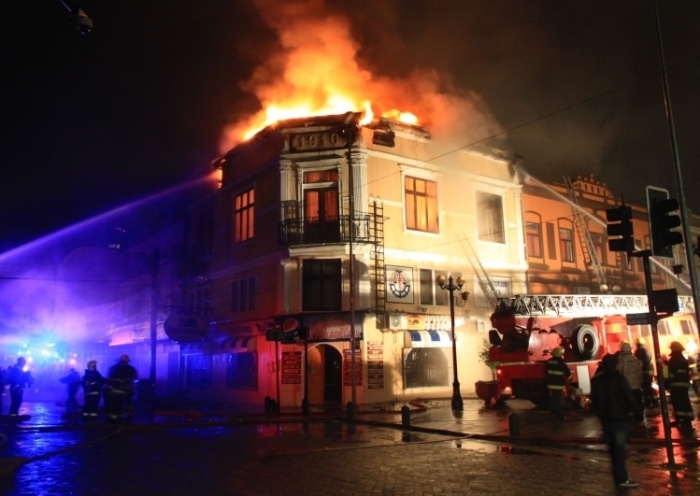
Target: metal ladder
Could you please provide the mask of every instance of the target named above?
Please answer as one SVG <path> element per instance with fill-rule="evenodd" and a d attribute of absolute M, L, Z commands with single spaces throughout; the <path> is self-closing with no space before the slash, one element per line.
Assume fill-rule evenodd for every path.
<path fill-rule="evenodd" d="M 377 316 L 386 314 L 386 277 L 385 266 L 384 243 L 384 223 L 383 204 L 380 199 L 374 198 L 372 204 L 372 215 L 370 221 L 370 239 L 373 245 L 370 253 L 370 257 L 373 263 L 375 286 L 375 309 Z"/>
<path fill-rule="evenodd" d="M 607 285 L 605 274 L 598 258 L 594 243 L 586 220 L 579 204 L 575 189 L 570 177 L 564 175 L 564 181 L 571 204 L 575 227 L 580 243 L 585 265 L 593 270 L 599 286 Z"/>

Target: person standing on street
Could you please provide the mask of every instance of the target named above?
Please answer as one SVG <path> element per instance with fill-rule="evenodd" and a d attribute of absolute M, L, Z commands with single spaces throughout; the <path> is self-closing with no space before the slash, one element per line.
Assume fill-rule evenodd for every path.
<path fill-rule="evenodd" d="M 101 374 L 97 369 L 97 363 L 94 359 L 87 363 L 87 368 L 82 379 L 82 385 L 84 393 L 84 404 L 82 414 L 84 418 L 94 418 L 98 416 L 99 404 L 101 398 L 105 380 Z"/>
<path fill-rule="evenodd" d="M 24 370 L 26 363 L 26 359 L 23 357 L 18 357 L 16 364 L 8 369 L 6 381 L 10 390 L 11 402 L 9 412 L 10 417 L 17 417 L 23 398 L 24 388 L 33 386 L 33 379 L 30 372 Z"/>
<path fill-rule="evenodd" d="M 646 344 L 644 338 L 640 337 L 636 341 L 636 349 L 634 355 L 639 360 L 642 370 L 642 389 L 644 406 L 650 408 L 658 406 L 658 399 L 653 388 L 653 384 L 654 368 L 651 355 L 645 345 Z"/>
<path fill-rule="evenodd" d="M 634 397 L 638 404 L 641 411 L 643 411 L 643 401 L 642 384 L 643 372 L 640 362 L 632 353 L 630 342 L 622 341 L 618 357 L 618 361 L 617 368 L 628 382 L 632 391 Z M 642 421 L 644 417 L 637 417 L 635 420 Z"/>
<path fill-rule="evenodd" d="M 568 380 L 573 375 L 562 357 L 564 350 L 560 347 L 552 349 L 552 356 L 545 364 L 546 384 L 549 392 L 550 400 L 550 413 L 563 420 L 564 418 L 562 411 L 564 399 L 564 390 Z"/>
<path fill-rule="evenodd" d="M 668 384 L 671 402 L 674 410 L 674 415 L 677 427 L 682 428 L 692 427 L 692 421 L 694 418 L 694 413 L 689 399 L 690 373 L 689 363 L 683 354 L 684 348 L 681 343 L 675 341 L 669 344 L 671 351 L 668 363 Z"/>
<path fill-rule="evenodd" d="M 77 394 L 80 388 L 81 380 L 80 376 L 77 371 L 73 368 L 71 368 L 68 374 L 60 379 L 60 383 L 66 384 L 67 390 L 67 399 L 66 406 L 69 408 L 74 408 L 78 406 L 77 398 Z"/>
<path fill-rule="evenodd" d="M 134 391 L 134 382 L 137 378 L 136 369 L 130 365 L 130 358 L 126 355 L 122 355 L 117 363 L 109 369 L 107 385 L 105 391 L 105 406 L 110 420 L 114 421 L 124 416 L 128 417 L 131 415 L 133 408 L 132 404 Z"/>
<path fill-rule="evenodd" d="M 629 478 L 626 466 L 627 449 L 630 427 L 630 419 L 633 415 L 638 418 L 643 412 L 633 395 L 628 382 L 618 370 L 618 357 L 609 353 L 602 359 L 600 370 L 591 380 L 591 404 L 599 419 L 612 461 L 613 480 L 616 486 L 624 488 L 638 487 L 638 483 Z"/>

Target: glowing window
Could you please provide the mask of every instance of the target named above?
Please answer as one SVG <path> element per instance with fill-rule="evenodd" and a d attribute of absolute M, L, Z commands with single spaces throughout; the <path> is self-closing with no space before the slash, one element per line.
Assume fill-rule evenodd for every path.
<path fill-rule="evenodd" d="M 438 221 L 437 184 L 436 182 L 410 177 L 405 177 L 405 194 L 406 224 L 407 228 L 413 230 L 437 233 L 439 228 Z"/>
<path fill-rule="evenodd" d="M 253 238 L 254 234 L 254 190 L 252 188 L 234 197 L 234 242 L 237 243 Z"/>

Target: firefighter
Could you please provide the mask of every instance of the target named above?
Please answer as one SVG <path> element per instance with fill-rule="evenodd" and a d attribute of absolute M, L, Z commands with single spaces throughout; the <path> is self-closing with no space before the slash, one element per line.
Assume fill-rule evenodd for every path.
<path fill-rule="evenodd" d="M 689 363 L 683 354 L 684 348 L 681 343 L 674 341 L 670 345 L 671 352 L 668 363 L 668 384 L 671 402 L 673 407 L 676 424 L 679 428 L 691 426 L 694 415 L 689 397 L 690 377 Z"/>
<path fill-rule="evenodd" d="M 652 408 L 658 406 L 658 399 L 653 388 L 653 383 L 654 369 L 651 356 L 645 345 L 646 344 L 644 338 L 640 337 L 636 341 L 636 349 L 634 354 L 639 361 L 643 372 L 642 379 L 642 387 L 644 406 L 647 408 Z"/>
<path fill-rule="evenodd" d="M 13 366 L 8 368 L 6 380 L 10 390 L 11 402 L 9 412 L 10 417 L 17 417 L 23 398 L 24 388 L 33 386 L 33 379 L 30 372 L 24 370 L 26 363 L 26 359 L 23 357 L 19 357 L 16 364 Z"/>
<path fill-rule="evenodd" d="M 564 392 L 568 380 L 572 374 L 569 368 L 562 358 L 564 351 L 560 346 L 551 350 L 552 357 L 545 363 L 546 383 L 550 398 L 550 413 L 563 420 L 565 418 L 562 412 L 564 397 Z"/>
<path fill-rule="evenodd" d="M 643 374 L 642 367 L 639 360 L 633 355 L 630 343 L 624 340 L 621 344 L 618 356 L 617 367 L 618 371 L 625 377 L 629 384 L 635 400 L 638 403 L 639 411 L 643 411 L 643 404 L 642 384 Z M 644 418 L 637 417 L 636 420 L 640 422 Z"/>
<path fill-rule="evenodd" d="M 135 368 L 130 365 L 130 358 L 126 355 L 122 355 L 117 363 L 109 369 L 107 385 L 105 389 L 105 407 L 110 421 L 116 421 L 122 417 L 130 418 L 133 407 L 132 405 L 134 382 L 137 378 L 137 374 Z"/>
<path fill-rule="evenodd" d="M 84 393 L 84 403 L 82 415 L 87 419 L 95 419 L 98 415 L 99 403 L 101 398 L 105 380 L 101 374 L 97 369 L 97 362 L 94 360 L 90 360 L 87 365 L 84 376 L 82 378 L 82 385 Z"/>

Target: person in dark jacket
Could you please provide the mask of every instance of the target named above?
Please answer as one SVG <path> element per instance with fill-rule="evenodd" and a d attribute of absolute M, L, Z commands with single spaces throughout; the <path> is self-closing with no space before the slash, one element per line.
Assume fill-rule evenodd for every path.
<path fill-rule="evenodd" d="M 67 399 L 66 406 L 69 408 L 73 408 L 78 406 L 77 398 L 77 394 L 80 388 L 81 382 L 81 378 L 77 371 L 73 368 L 71 368 L 68 374 L 60 379 L 60 382 L 66 385 L 67 389 Z"/>
<path fill-rule="evenodd" d="M 90 418 L 94 418 L 98 416 L 99 404 L 101 398 L 105 380 L 101 374 L 97 369 L 97 363 L 94 359 L 87 363 L 87 368 L 82 379 L 82 386 L 84 393 L 83 417 Z"/>
<path fill-rule="evenodd" d="M 135 368 L 130 365 L 130 358 L 126 355 L 122 355 L 117 363 L 109 369 L 107 384 L 105 390 L 105 407 L 110 420 L 114 421 L 125 416 L 129 418 L 133 409 L 132 405 L 134 390 L 134 382 L 137 378 L 137 374 Z"/>
<path fill-rule="evenodd" d="M 644 405 L 645 407 L 650 408 L 657 406 L 659 401 L 657 396 L 653 388 L 653 384 L 654 368 L 651 355 L 645 345 L 646 345 L 644 338 L 640 337 L 636 341 L 636 348 L 634 354 L 639 361 L 642 368 L 642 389 Z"/>
<path fill-rule="evenodd" d="M 639 484 L 629 479 L 626 466 L 627 444 L 629 439 L 630 423 L 631 418 L 643 418 L 643 410 L 634 397 L 628 382 L 617 368 L 618 357 L 614 355 L 608 354 L 602 360 L 599 372 L 591 380 L 591 404 L 601 423 L 603 433 L 612 461 L 613 482 L 620 487 L 637 487 Z"/>
<path fill-rule="evenodd" d="M 8 368 L 6 379 L 7 385 L 9 386 L 11 399 L 9 414 L 12 418 L 18 416 L 19 409 L 23 400 L 23 392 L 26 387 L 31 387 L 33 384 L 33 379 L 30 372 L 24 370 L 26 363 L 26 359 L 23 357 L 19 357 L 16 364 L 13 366 Z"/>
<path fill-rule="evenodd" d="M 691 427 L 694 416 L 692 406 L 689 399 L 690 373 L 689 363 L 683 354 L 684 348 L 681 343 L 674 341 L 669 345 L 671 350 L 668 363 L 668 384 L 671 402 L 673 407 L 676 424 L 679 428 L 687 427 Z"/>
<path fill-rule="evenodd" d="M 550 400 L 550 413 L 561 419 L 565 418 L 562 413 L 564 397 L 564 392 L 568 380 L 572 374 L 569 368 L 562 358 L 564 351 L 560 346 L 552 350 L 552 357 L 545 364 L 546 384 L 549 392 Z"/>

